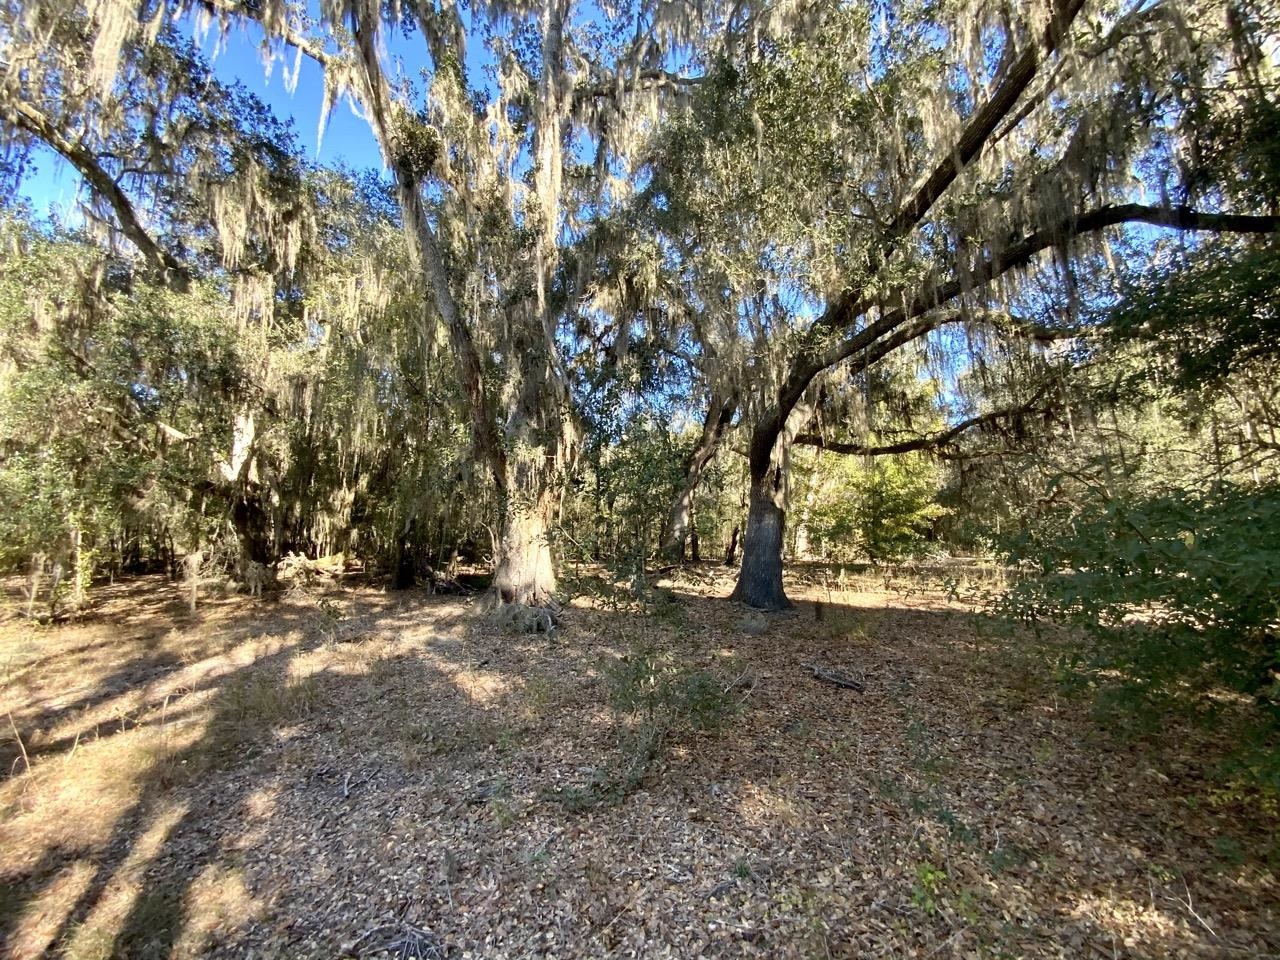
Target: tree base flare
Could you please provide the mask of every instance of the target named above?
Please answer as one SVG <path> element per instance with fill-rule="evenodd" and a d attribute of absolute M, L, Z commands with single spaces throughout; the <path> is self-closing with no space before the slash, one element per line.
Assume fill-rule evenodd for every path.
<path fill-rule="evenodd" d="M 486 623 L 506 633 L 519 634 L 551 634 L 559 624 L 561 608 L 556 604 L 541 606 L 533 606 L 520 603 L 503 603 L 495 592 L 491 592 L 481 601 L 486 612 Z"/>
<path fill-rule="evenodd" d="M 739 602 L 755 609 L 767 612 L 778 612 L 792 609 L 794 605 L 786 596 L 781 587 L 760 589 L 750 589 L 740 580 L 737 586 L 728 599 Z"/>

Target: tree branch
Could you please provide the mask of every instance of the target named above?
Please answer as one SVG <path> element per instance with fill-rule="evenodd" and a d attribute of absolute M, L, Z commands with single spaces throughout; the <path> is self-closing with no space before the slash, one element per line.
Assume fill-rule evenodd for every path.
<path fill-rule="evenodd" d="M 1037 230 L 978 265 L 963 282 L 959 277 L 919 294 L 906 306 L 882 313 L 877 319 L 840 342 L 803 349 L 793 362 L 791 371 L 780 389 L 777 404 L 752 434 L 751 459 L 766 464 L 783 423 L 817 373 L 860 353 L 859 366 L 864 369 L 893 350 L 936 328 L 942 320 L 924 316 L 967 291 L 1027 265 L 1040 253 L 1072 238 L 1122 224 L 1139 223 L 1185 230 L 1236 233 L 1280 233 L 1280 216 L 1200 212 L 1186 207 L 1156 207 L 1133 203 L 1100 207 L 1079 216 L 1068 217 L 1051 226 Z M 841 308 L 842 326 L 849 327 L 873 308 L 873 304 L 864 299 Z M 833 313 L 834 304 L 815 325 L 815 328 Z M 908 321 L 923 317 L 921 321 L 907 326 Z"/>
<path fill-rule="evenodd" d="M 1123 224 L 1142 223 L 1184 230 L 1237 233 L 1268 233 L 1280 231 L 1280 216 L 1207 213 L 1183 207 L 1173 208 L 1156 207 L 1130 203 L 1097 208 L 1077 217 L 1069 217 L 1032 233 L 971 270 L 966 281 L 956 278 L 919 295 L 905 307 L 888 312 L 844 342 L 835 344 L 814 356 L 809 365 L 813 368 L 805 383 L 822 370 L 852 356 L 894 330 L 905 321 L 922 315 L 958 297 L 968 289 L 985 284 L 1029 263 L 1040 253 L 1073 238 Z"/>
<path fill-rule="evenodd" d="M 968 163 L 978 155 L 1003 118 L 1010 112 L 1034 78 L 1043 57 L 1052 54 L 1064 41 L 1073 22 L 1084 4 L 1084 0 L 1057 0 L 1041 44 L 1032 43 L 1011 65 L 990 99 L 969 119 L 950 154 L 941 161 L 920 185 L 909 202 L 900 209 L 889 227 L 889 236 L 894 239 L 902 237 L 919 223 Z"/>
<path fill-rule="evenodd" d="M 183 292 L 189 287 L 189 277 L 185 267 L 171 254 L 160 246 L 145 229 L 129 197 L 88 148 L 65 137 L 51 120 L 29 103 L 20 100 L 8 105 L 10 117 L 14 124 L 37 138 L 65 159 L 83 178 L 95 193 L 109 204 L 117 219 L 120 230 L 141 253 L 148 266 L 164 284 Z"/>
<path fill-rule="evenodd" d="M 197 5 L 218 17 L 224 18 L 229 16 L 256 23 L 264 32 L 267 37 L 274 37 L 322 66 L 327 67 L 335 65 L 337 58 L 325 51 L 315 46 L 314 42 L 299 33 L 293 28 L 282 22 L 270 26 L 265 22 L 263 10 L 230 0 L 197 0 Z"/>
<path fill-rule="evenodd" d="M 588 100 L 613 97 L 620 93 L 633 93 L 647 90 L 664 88 L 681 89 L 699 85 L 706 82 L 707 78 L 702 76 L 683 76 L 664 70 L 645 70 L 626 80 L 620 87 L 616 82 L 604 81 L 576 88 L 573 93 L 575 105 Z"/>
<path fill-rule="evenodd" d="M 948 430 L 931 435 L 918 437 L 894 443 L 876 445 L 851 443 L 825 440 L 821 435 L 809 434 L 798 435 L 793 442 L 799 444 L 813 446 L 831 452 L 846 455 L 881 456 L 928 450 L 940 451 L 971 430 L 999 422 L 1007 418 L 1039 412 L 1047 412 L 1049 408 L 1037 406 L 1047 389 L 1043 388 L 1026 403 L 996 410 L 966 419 Z"/>
<path fill-rule="evenodd" d="M 1052 0 L 1054 7 L 1041 44 L 1034 43 L 1014 60 L 1007 70 L 990 99 L 969 118 L 950 153 L 938 163 L 890 222 L 886 237 L 868 254 L 867 277 L 875 276 L 897 243 L 919 224 L 968 163 L 978 156 L 1000 123 L 1014 108 L 1036 75 L 1043 56 L 1051 54 L 1060 47 L 1085 0 Z M 762 423 L 752 444 L 753 463 L 763 457 L 762 469 L 789 413 L 815 374 L 832 363 L 825 363 L 812 369 L 798 368 L 784 385 L 777 406 Z M 813 325 L 811 335 L 846 328 L 858 320 L 871 306 L 859 292 L 849 289 L 835 299 Z"/>

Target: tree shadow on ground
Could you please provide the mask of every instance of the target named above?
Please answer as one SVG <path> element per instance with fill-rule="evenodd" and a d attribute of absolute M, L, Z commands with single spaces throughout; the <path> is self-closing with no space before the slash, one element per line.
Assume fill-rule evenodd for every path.
<path fill-rule="evenodd" d="M 1243 867 L 1195 873 L 1214 860 L 1216 816 L 1180 803 L 1206 787 L 1190 767 L 1170 782 L 1144 745 L 1088 741 L 1083 707 L 1063 701 L 1029 663 L 1015 668 L 979 616 L 931 600 L 867 591 L 758 620 L 738 605 L 677 588 L 659 610 L 612 597 L 613 609 L 575 604 L 552 637 L 499 635 L 477 627 L 462 604 L 403 595 L 353 594 L 340 627 L 325 627 L 309 608 L 273 617 L 274 642 L 222 654 L 228 668 L 191 691 L 192 709 L 170 723 L 128 730 L 150 749 L 107 832 L 90 843 L 59 834 L 8 875 L 4 936 L 12 956 L 163 957 L 206 955 L 333 956 L 381 928 L 431 929 L 444 941 L 488 955 L 590 955 L 665 945 L 673 956 L 843 956 L 960 951 L 1075 956 L 1138 936 L 1129 953 L 1273 948 L 1275 897 L 1238 895 Z M 555 798 L 620 759 L 606 667 L 643 646 L 728 679 L 750 673 L 742 709 L 719 731 L 678 730 L 621 801 L 573 812 Z M 803 665 L 816 661 L 861 677 L 862 693 L 822 683 Z M 251 607 L 221 626 L 246 638 L 267 628 Z M 1257 841 L 1265 824 L 1241 818 L 1232 826 L 1242 847 Z M 35 764 L 33 796 L 43 772 L 67 760 L 50 754 Z M 84 747 L 83 763 L 122 744 Z"/>
<path fill-rule="evenodd" d="M 290 661 L 323 641 L 314 610 L 288 603 L 270 608 L 270 639 L 256 644 L 243 639 L 261 629 L 262 608 L 241 604 L 241 614 L 213 625 L 232 641 L 230 651 L 186 665 L 171 652 L 157 655 L 146 641 L 137 643 L 109 672 L 78 686 L 76 698 L 61 697 L 53 707 L 18 710 L 12 726 L 37 742 L 29 750 L 15 738 L 12 747 L 32 768 L 16 766 L 3 798 L 10 820 L 26 822 L 21 851 L 6 864 L 0 934 L 14 956 L 56 951 L 76 956 L 169 956 L 180 931 L 192 882 L 217 861 L 217 834 L 202 823 L 208 810 L 235 808 L 262 772 L 261 758 L 272 753 L 272 740 L 283 726 L 305 720 L 324 694 L 319 677 L 288 677 Z M 73 892 L 61 894 L 52 923 L 36 936 L 42 948 L 14 941 L 15 928 L 31 915 L 31 907 L 71 873 Z M 46 822 L 42 807 L 72 816 L 93 811 L 97 830 L 86 828 L 85 835 Z M 102 706 L 121 714 L 120 722 L 107 725 L 94 712 Z M 72 763 L 93 772 L 82 785 Z M 183 613 L 176 625 L 190 627 L 198 621 Z M 217 783 L 213 793 L 201 787 L 204 779 Z M 115 801 L 119 807 L 105 812 L 95 808 Z M 151 602 L 152 609 L 167 610 L 166 601 Z M 94 626 L 91 615 L 77 626 Z M 117 701 L 127 701 L 127 719 Z M 98 643 L 113 644 L 108 633 Z"/>

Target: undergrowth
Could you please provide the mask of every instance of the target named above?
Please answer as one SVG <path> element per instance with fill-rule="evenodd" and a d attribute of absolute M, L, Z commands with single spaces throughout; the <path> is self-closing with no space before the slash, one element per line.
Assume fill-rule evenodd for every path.
<path fill-rule="evenodd" d="M 723 725 L 740 706 L 733 677 L 680 665 L 671 653 L 661 650 L 647 640 L 633 644 L 625 655 L 605 665 L 604 676 L 617 744 L 616 758 L 610 766 L 595 770 L 586 782 L 551 791 L 549 795 L 568 811 L 575 812 L 617 805 L 639 786 L 657 761 L 661 760 L 672 738 L 696 731 L 713 730 Z"/>

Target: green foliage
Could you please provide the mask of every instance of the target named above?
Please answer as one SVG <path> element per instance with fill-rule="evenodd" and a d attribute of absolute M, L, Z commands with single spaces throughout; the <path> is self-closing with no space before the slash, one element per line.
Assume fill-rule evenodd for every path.
<path fill-rule="evenodd" d="M 650 412 L 641 412 L 618 423 L 609 423 L 605 414 L 598 420 L 584 456 L 583 475 L 574 501 L 563 520 L 572 531 L 568 549 L 580 559 L 606 559 L 616 579 L 633 579 L 657 545 L 666 512 L 684 475 L 684 464 L 694 437 L 677 434 Z"/>
<path fill-rule="evenodd" d="M 1104 704 L 1150 717 L 1179 704 L 1212 719 L 1232 705 L 1230 695 L 1245 696 L 1254 725 L 1275 734 L 1280 731 L 1280 486 L 1254 487 L 1223 483 L 1202 494 L 1182 489 L 1155 496 L 1119 498 L 1089 503 L 1081 509 L 1062 508 L 1022 534 L 1011 550 L 1012 561 L 1035 565 L 1036 574 L 1019 578 L 1004 599 L 1005 612 L 1026 622 L 1047 617 L 1079 626 L 1084 644 L 1061 660 L 1061 669 L 1101 691 Z M 1273 788 L 1280 789 L 1280 761 L 1268 771 L 1257 771 Z"/>
<path fill-rule="evenodd" d="M 937 482 L 933 467 L 921 458 L 877 459 L 853 488 L 858 507 L 854 522 L 863 548 L 873 560 L 891 560 L 918 553 L 924 545 L 929 524 L 943 512 L 936 502 Z"/>
<path fill-rule="evenodd" d="M 943 870 L 931 863 L 923 862 L 917 864 L 912 890 L 912 903 L 928 915 L 937 912 L 947 874 Z"/>
<path fill-rule="evenodd" d="M 606 673 L 615 720 L 620 724 L 638 722 L 671 730 L 686 726 L 693 729 L 712 729 L 720 725 L 730 713 L 734 702 L 720 677 L 676 663 L 672 656 L 648 644 L 637 644 L 624 656 L 612 662 Z"/>
<path fill-rule="evenodd" d="M 1184 393 L 1219 389 L 1233 376 L 1263 361 L 1280 359 L 1280 315 L 1274 300 L 1280 285 L 1280 245 L 1275 240 L 1259 244 L 1218 243 L 1196 250 L 1191 256 L 1172 258 L 1130 282 L 1119 305 L 1109 314 L 1107 328 L 1111 342 L 1121 345 L 1135 344 L 1144 348 L 1144 361 L 1134 373 L 1147 382 L 1163 382 Z"/>
<path fill-rule="evenodd" d="M 832 558 L 847 559 L 858 553 L 875 560 L 896 560 L 922 552 L 933 521 L 945 511 L 936 503 L 940 481 L 936 465 L 919 455 L 874 458 L 840 457 L 824 467 L 826 476 L 803 511 L 802 520 L 811 531 L 813 545 Z"/>
<path fill-rule="evenodd" d="M 178 289 L 147 282 L 129 263 L 84 236 L 34 222 L 23 209 L 4 214 L 0 240 L 8 251 L 0 269 L 0 566 L 26 568 L 34 555 L 83 582 L 105 568 L 154 564 L 158 555 L 228 544 L 214 553 L 235 568 L 243 552 L 262 563 L 291 551 L 313 556 L 345 551 L 371 558 L 406 557 L 406 567 L 427 556 L 435 562 L 479 527 L 476 515 L 456 516 L 451 496 L 465 474 L 465 431 L 456 417 L 438 415 L 457 401 L 449 360 L 423 335 L 420 298 L 403 277 L 404 240 L 380 181 L 327 170 L 310 177 L 304 188 L 315 205 L 314 236 L 270 308 L 243 309 L 236 281 L 214 269 Z M 483 503 L 484 486 L 473 487 L 473 502 Z"/>
<path fill-rule="evenodd" d="M 137 282 L 108 290 L 105 296 L 77 300 L 77 277 L 114 266 L 93 247 L 73 236 L 39 233 L 25 223 L 8 219 L 0 228 L 14 252 L 0 263 L 0 353 L 9 363 L 0 375 L 0 558 L 8 566 L 24 565 L 34 553 L 65 554 L 74 537 L 83 537 L 84 552 L 117 536 L 129 525 L 168 526 L 212 467 L 214 446 L 222 441 L 216 396 L 240 378 L 241 354 L 218 314 L 216 292 L 203 286 L 183 295 Z M 86 578 L 93 564 L 82 565 Z"/>

